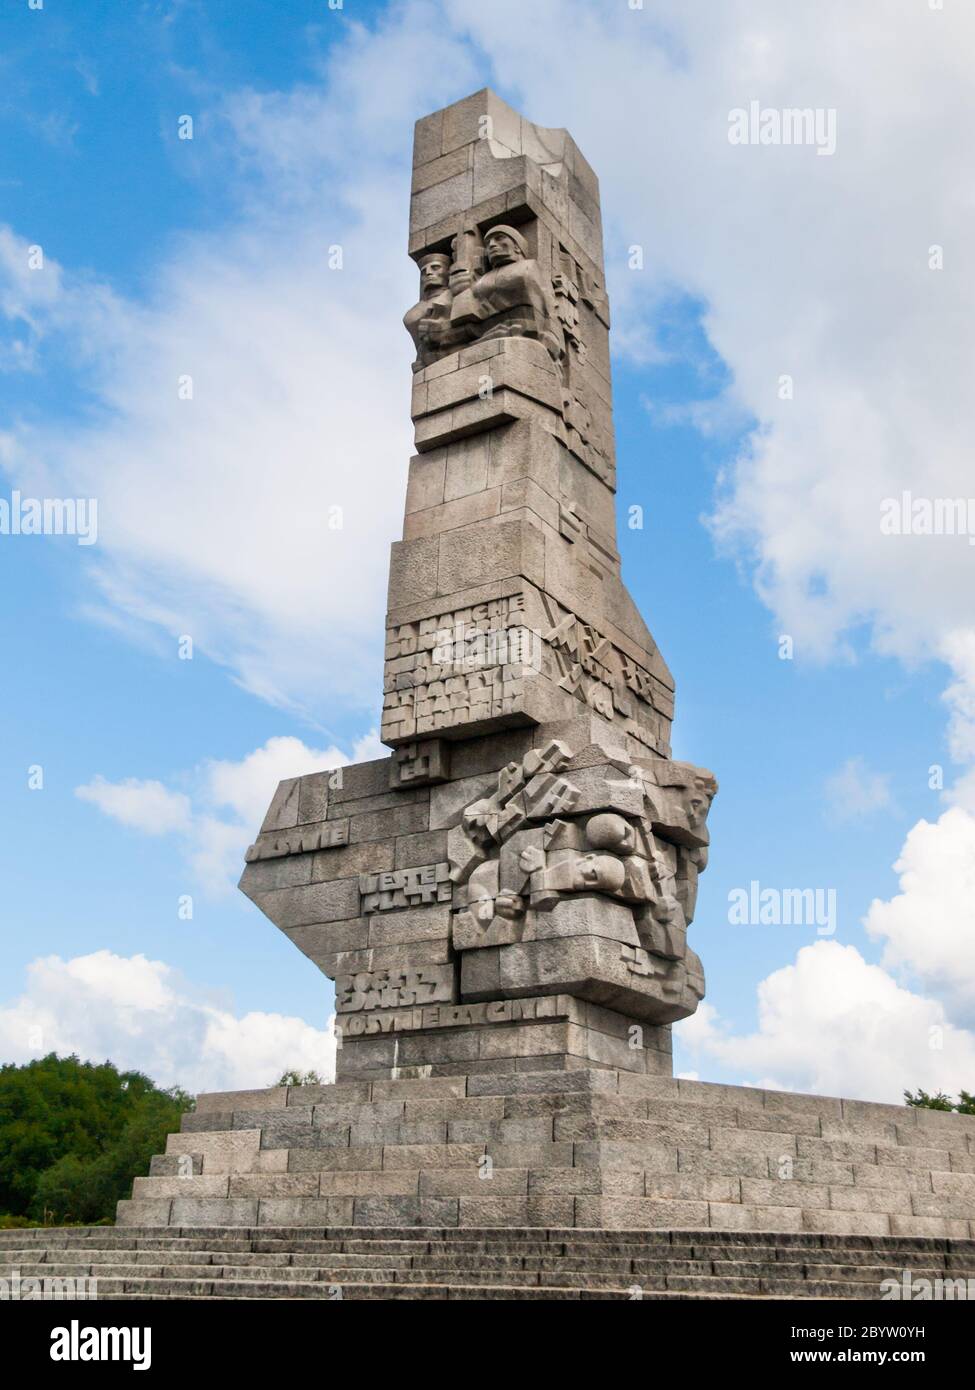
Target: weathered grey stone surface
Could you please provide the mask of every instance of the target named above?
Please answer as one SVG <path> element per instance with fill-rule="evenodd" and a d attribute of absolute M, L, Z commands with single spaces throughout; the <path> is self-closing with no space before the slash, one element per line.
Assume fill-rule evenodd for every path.
<path fill-rule="evenodd" d="M 685 1229 L 951 1240 L 975 1237 L 975 1121 L 953 1115 L 673 1080 L 670 1024 L 693 1013 L 704 993 L 704 970 L 688 939 L 708 850 L 707 815 L 717 786 L 710 772 L 670 758 L 674 681 L 621 579 L 615 522 L 615 467 L 598 181 L 566 131 L 538 129 L 485 90 L 417 122 L 408 249 L 419 267 L 419 297 L 404 319 L 416 349 L 412 405 L 417 455 L 410 461 L 403 539 L 392 546 L 381 732 L 391 756 L 282 782 L 248 857 L 240 888 L 337 985 L 338 1085 L 206 1096 L 118 1213 L 122 1224 L 157 1226 Z"/>
<path fill-rule="evenodd" d="M 742 1230 L 586 1230 L 570 1227 L 513 1227 L 501 1221 L 481 1228 L 434 1224 L 438 1211 L 448 1216 L 466 1197 L 457 1170 L 445 1170 L 416 1198 L 398 1192 L 362 1199 L 374 1217 L 422 1214 L 427 1228 L 329 1223 L 319 1225 L 157 1228 L 126 1224 L 114 1230 L 99 1228 L 0 1232 L 0 1277 L 81 1278 L 98 1281 L 89 1296 L 101 1299 L 205 1298 L 216 1299 L 628 1299 L 790 1298 L 878 1300 L 892 1297 L 923 1297 L 924 1280 L 932 1298 L 955 1299 L 967 1296 L 975 1268 L 975 1241 L 956 1237 L 782 1233 L 773 1236 Z M 497 1170 L 493 1214 L 504 1217 L 502 1190 L 535 1216 L 555 1215 L 588 1198 L 554 1192 L 526 1196 L 513 1170 Z M 324 1211 L 348 1207 L 352 1197 L 319 1203 Z"/>
<path fill-rule="evenodd" d="M 446 1074 L 541 1058 L 554 1070 L 595 1064 L 655 1075 L 668 1065 L 662 1030 L 695 1010 L 704 990 L 703 969 L 686 939 L 708 846 L 706 816 L 717 785 L 709 773 L 668 758 L 674 681 L 622 583 L 616 536 L 610 370 L 597 179 L 565 130 L 540 130 L 485 90 L 417 123 L 409 249 L 419 269 L 419 298 L 404 319 L 416 349 L 412 407 L 418 454 L 410 461 L 403 537 L 391 556 L 382 732 L 390 758 L 287 780 L 278 788 L 240 880 L 242 889 L 336 983 L 341 1032 L 340 1076 Z M 526 1012 L 562 996 L 615 1013 L 619 1024 L 608 1031 L 582 1019 Z M 625 1040 L 630 1023 L 650 1041 L 632 1048 Z"/>
<path fill-rule="evenodd" d="M 970 1240 L 975 1236 L 975 1118 L 919 1110 L 684 1081 L 662 1074 L 582 1061 L 574 1070 L 541 1068 L 527 1031 L 508 1025 L 512 1041 L 498 1069 L 396 1080 L 367 1075 L 353 1083 L 204 1096 L 196 1118 L 211 1116 L 211 1132 L 193 1127 L 169 1138 L 167 1156 L 196 1155 L 177 1172 L 155 1166 L 119 1211 L 120 1223 L 150 1226 L 272 1225 L 427 1226 L 559 1226 L 613 1230 L 685 1229 Z M 596 1031 L 611 1041 L 614 1016 L 570 998 L 553 1006 L 572 1018 L 535 1027 Z M 506 1030 L 470 1030 L 463 1034 L 489 1053 Z"/>

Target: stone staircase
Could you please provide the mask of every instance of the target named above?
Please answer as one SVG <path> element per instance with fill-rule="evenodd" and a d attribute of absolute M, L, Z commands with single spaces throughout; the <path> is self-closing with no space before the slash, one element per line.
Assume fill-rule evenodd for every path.
<path fill-rule="evenodd" d="M 975 1117 L 886 1105 L 584 1068 L 561 1072 L 537 1070 L 349 1081 L 331 1085 L 203 1095 L 144 1178 L 135 1179 L 133 1198 L 118 1205 L 120 1227 L 361 1228 L 363 1238 L 375 1238 L 375 1228 L 531 1228 L 544 1230 L 761 1232 L 872 1237 L 975 1239 Z"/>
<path fill-rule="evenodd" d="M 460 1299 L 465 1300 L 584 1299 L 883 1299 L 882 1280 L 930 1280 L 972 1280 L 975 1289 L 975 1240 L 703 1231 L 605 1231 L 574 1229 L 256 1228 L 143 1228 L 130 1226 L 0 1232 L 0 1278 L 96 1280 L 90 1295 L 99 1299 Z"/>
<path fill-rule="evenodd" d="M 882 1281 L 968 1281 L 975 1296 L 975 1117 L 870 1103 L 632 1074 L 612 1067 L 544 1071 L 532 1056 L 496 1072 L 343 1080 L 339 1084 L 204 1095 L 118 1211 L 117 1227 L 0 1232 L 0 1278 L 96 1280 L 96 1298 L 529 1299 L 878 1299 L 897 1296 Z"/>

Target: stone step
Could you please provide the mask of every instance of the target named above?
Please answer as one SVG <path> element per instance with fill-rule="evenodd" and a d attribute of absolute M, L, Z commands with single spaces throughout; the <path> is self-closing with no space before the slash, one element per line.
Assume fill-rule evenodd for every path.
<path fill-rule="evenodd" d="M 374 1196 L 469 1197 L 597 1196 L 775 1205 L 872 1211 L 871 1198 L 882 1195 L 884 1204 L 899 1195 L 905 1216 L 911 1214 L 912 1193 L 927 1201 L 932 1189 L 929 1175 L 889 1169 L 893 1182 L 876 1166 L 869 1174 L 861 1164 L 856 1189 L 852 1170 L 839 1175 L 823 1172 L 819 1181 L 770 1177 L 766 1157 L 745 1165 L 725 1159 L 726 1173 L 679 1170 L 676 1152 L 666 1172 L 605 1163 L 596 1166 L 580 1153 L 574 1165 L 561 1162 L 561 1149 L 552 1145 L 553 1162 L 541 1168 L 505 1164 L 506 1153 L 487 1142 L 486 1149 L 494 1164 L 489 1177 L 464 1147 L 461 1163 L 447 1166 L 408 1167 L 396 1162 L 405 1151 L 371 1153 L 360 1162 L 337 1165 L 319 1148 L 291 1148 L 287 1172 L 238 1171 L 180 1176 L 162 1174 L 154 1160 L 152 1176 L 134 1179 L 135 1202 L 157 1199 Z M 430 1164 L 442 1165 L 450 1153 L 437 1151 Z M 337 1153 L 355 1159 L 356 1153 L 342 1148 Z M 741 1176 L 730 1171 L 738 1166 Z"/>
<path fill-rule="evenodd" d="M 222 1265 L 291 1269 L 368 1267 L 379 1263 L 386 1268 L 507 1268 L 531 1270 L 562 1269 L 625 1272 L 694 1272 L 706 1267 L 714 1273 L 731 1266 L 749 1275 L 773 1269 L 780 1271 L 820 1270 L 826 1279 L 826 1270 L 843 1270 L 846 1277 L 883 1277 L 909 1267 L 919 1276 L 975 1271 L 975 1257 L 849 1250 L 805 1251 L 771 1246 L 710 1247 L 702 1245 L 648 1250 L 642 1246 L 598 1247 L 598 1255 L 581 1247 L 530 1246 L 525 1250 L 498 1246 L 472 1250 L 457 1243 L 377 1242 L 376 1249 L 361 1241 L 355 1250 L 323 1250 L 313 1253 L 251 1248 L 260 1242 L 228 1243 L 224 1248 L 186 1249 L 177 1241 L 155 1249 L 118 1248 L 106 1249 L 89 1245 L 11 1248 L 6 1246 L 0 1255 L 0 1271 L 16 1269 L 43 1273 L 69 1266 L 83 1272 L 109 1271 L 121 1265 L 179 1264 L 204 1268 Z"/>
<path fill-rule="evenodd" d="M 405 1270 L 377 1269 L 292 1271 L 216 1266 L 203 1273 L 196 1267 L 176 1265 L 118 1267 L 107 1277 L 98 1275 L 97 1294 L 152 1290 L 157 1286 L 178 1285 L 190 1296 L 225 1290 L 229 1296 L 339 1297 L 347 1288 L 374 1285 L 397 1290 L 415 1286 L 451 1289 L 455 1287 L 504 1288 L 524 1290 L 607 1290 L 621 1297 L 666 1292 L 686 1292 L 829 1298 L 879 1296 L 879 1282 L 872 1284 L 834 1279 L 809 1279 L 800 1274 L 745 1275 L 734 1272 L 671 1273 L 654 1279 L 586 1271 L 461 1270 L 440 1268 Z M 21 1269 L 21 1278 L 78 1279 L 92 1277 L 85 1266 L 65 1265 Z"/>
<path fill-rule="evenodd" d="M 703 1227 L 673 1230 L 509 1227 L 386 1227 L 334 1226 L 326 1228 L 298 1227 L 124 1227 L 34 1228 L 0 1232 L 0 1253 L 7 1247 L 26 1248 L 36 1243 L 52 1248 L 68 1245 L 154 1249 L 174 1246 L 200 1249 L 233 1248 L 249 1242 L 251 1248 L 272 1249 L 276 1244 L 293 1251 L 377 1249 L 383 1241 L 391 1247 L 466 1247 L 476 1251 L 503 1247 L 553 1249 L 638 1248 L 680 1247 L 712 1250 L 769 1248 L 804 1250 L 803 1258 L 817 1258 L 815 1252 L 832 1249 L 895 1252 L 898 1258 L 929 1253 L 975 1256 L 975 1240 L 958 1238 L 873 1236 L 763 1231 L 717 1231 Z"/>
<path fill-rule="evenodd" d="M 571 1105 L 573 1096 L 625 1097 L 633 1114 L 644 1101 L 660 1114 L 679 1109 L 698 1113 L 735 1110 L 761 1128 L 769 1127 L 778 1116 L 813 1117 L 851 1129 L 875 1132 L 893 1123 L 938 1148 L 937 1135 L 975 1135 L 975 1118 L 891 1105 L 637 1074 L 603 1069 L 580 1069 L 569 1072 L 527 1071 L 390 1080 L 344 1081 L 331 1085 L 201 1094 L 194 1117 L 270 1111 L 277 1115 L 315 1106 L 362 1105 L 433 1100 L 459 1102 L 482 1097 L 547 1096 L 551 1105 Z"/>
<path fill-rule="evenodd" d="M 255 1281 L 263 1283 L 369 1283 L 504 1284 L 555 1287 L 569 1286 L 664 1289 L 712 1287 L 718 1279 L 726 1291 L 757 1292 L 795 1291 L 797 1287 L 844 1287 L 848 1296 L 856 1285 L 862 1297 L 871 1297 L 885 1279 L 902 1277 L 900 1267 L 810 1266 L 774 1262 L 620 1262 L 616 1264 L 575 1262 L 518 1265 L 509 1261 L 418 1259 L 398 1265 L 379 1255 L 372 1261 L 288 1267 L 230 1261 L 204 1265 L 185 1262 L 178 1257 L 164 1261 L 122 1263 L 85 1263 L 69 1261 L 0 1265 L 0 1277 L 9 1279 L 16 1272 L 22 1278 L 97 1279 L 98 1283 L 152 1279 Z M 945 1272 L 931 1268 L 912 1270 L 914 1276 L 935 1280 Z M 954 1277 L 975 1277 L 975 1269 L 967 1276 L 959 1272 Z"/>
<path fill-rule="evenodd" d="M 344 1284 L 341 1291 L 341 1301 L 360 1300 L 522 1301 L 529 1300 L 616 1300 L 633 1295 L 610 1290 L 580 1288 L 546 1289 L 511 1286 L 479 1286 Z M 110 1290 L 99 1288 L 99 1301 L 193 1300 L 198 1301 L 235 1301 L 251 1299 L 335 1299 L 335 1294 L 322 1284 L 310 1284 L 285 1288 L 281 1286 L 246 1285 L 210 1287 L 208 1292 L 187 1291 L 176 1281 L 146 1281 L 138 1287 L 131 1286 Z M 747 1295 L 701 1291 L 649 1291 L 641 1294 L 638 1301 L 739 1300 Z M 783 1298 L 799 1298 L 803 1295 L 782 1295 Z"/>
<path fill-rule="evenodd" d="M 568 1228 L 483 1228 L 478 1230 L 344 1227 L 310 1232 L 304 1228 L 177 1229 L 103 1228 L 0 1232 L 0 1277 L 97 1279 L 98 1298 L 315 1299 L 678 1298 L 877 1299 L 885 1278 L 899 1279 L 905 1269 L 920 1278 L 975 1278 L 975 1241 L 926 1238 L 878 1238 L 712 1231 L 609 1231 Z"/>
<path fill-rule="evenodd" d="M 380 1271 L 356 1271 L 352 1278 L 332 1277 L 325 1270 L 316 1280 L 252 1274 L 244 1278 L 234 1269 L 215 1270 L 205 1278 L 177 1266 L 171 1268 L 124 1271 L 97 1281 L 98 1298 L 153 1296 L 247 1298 L 315 1298 L 319 1299 L 433 1297 L 439 1298 L 546 1297 L 593 1297 L 599 1295 L 639 1300 L 669 1295 L 836 1299 L 869 1299 L 882 1297 L 879 1288 L 869 1292 L 862 1282 L 722 1275 L 672 1275 L 657 1284 L 635 1279 L 625 1282 L 613 1276 L 588 1273 L 575 1280 L 564 1275 L 544 1274 L 519 1280 L 500 1272 L 497 1276 L 445 1270 L 397 1272 L 392 1278 Z M 69 1276 L 51 1273 L 52 1278 Z"/>
<path fill-rule="evenodd" d="M 751 1258 L 728 1254 L 724 1259 L 698 1254 L 697 1258 L 598 1257 L 545 1255 L 428 1253 L 392 1254 L 383 1251 L 353 1254 L 325 1254 L 313 1256 L 266 1254 L 244 1250 L 229 1252 L 186 1252 L 178 1250 L 113 1252 L 111 1258 L 96 1258 L 97 1252 L 80 1249 L 45 1252 L 46 1258 L 38 1260 L 36 1252 L 20 1251 L 5 1255 L 0 1264 L 5 1277 L 16 1269 L 23 1275 L 93 1275 L 103 1271 L 110 1276 L 123 1268 L 149 1270 L 173 1265 L 208 1273 L 218 1268 L 278 1270 L 289 1275 L 307 1273 L 310 1278 L 315 1270 L 395 1269 L 504 1270 L 544 1273 L 556 1271 L 655 1275 L 735 1272 L 746 1277 L 807 1275 L 823 1279 L 878 1279 L 895 1275 L 908 1266 L 917 1277 L 936 1277 L 943 1274 L 975 1275 L 975 1260 L 950 1266 L 932 1261 L 906 1266 L 901 1260 L 880 1261 L 877 1256 L 856 1263 L 835 1253 L 823 1262 L 776 1258 L 776 1252 L 747 1251 Z"/>
<path fill-rule="evenodd" d="M 930 1198 L 920 1193 L 770 1180 L 741 1180 L 740 1198 L 731 1188 L 692 1198 L 601 1193 L 497 1192 L 477 1177 L 473 1146 L 457 1145 L 456 1169 L 468 1169 L 452 1195 L 433 1195 L 424 1190 L 355 1192 L 342 1195 L 281 1195 L 223 1196 L 162 1196 L 118 1203 L 119 1225 L 154 1223 L 157 1228 L 205 1228 L 219 1220 L 224 1226 L 302 1226 L 312 1229 L 353 1223 L 365 1230 L 393 1224 L 428 1230 L 447 1222 L 459 1229 L 567 1226 L 588 1229 L 671 1229 L 844 1234 L 875 1237 L 921 1235 L 970 1239 L 975 1205 L 966 1198 Z M 451 1157 L 445 1145 L 384 1150 L 384 1163 L 399 1172 L 422 1164 L 441 1172 Z M 538 1146 L 513 1146 L 518 1153 L 495 1153 L 495 1168 L 521 1167 L 538 1161 L 538 1154 L 522 1152 Z M 476 1190 L 463 1191 L 467 1178 Z M 187 1187 L 199 1179 L 183 1179 Z"/>
<path fill-rule="evenodd" d="M 98 1278 L 98 1284 L 150 1279 L 195 1281 L 202 1279 L 234 1283 L 246 1281 L 292 1285 L 312 1282 L 340 1285 L 347 1279 L 357 1283 L 503 1284 L 533 1287 L 557 1287 L 579 1285 L 623 1290 L 634 1283 L 629 1271 L 615 1272 L 584 1270 L 529 1270 L 506 1267 L 495 1269 L 474 1265 L 460 1269 L 431 1264 L 422 1268 L 389 1268 L 380 1260 L 375 1267 L 300 1269 L 287 1270 L 276 1267 L 217 1265 L 204 1268 L 175 1262 L 149 1265 L 112 1266 L 109 1275 L 103 1276 L 97 1267 L 69 1264 L 25 1266 L 19 1270 L 21 1278 L 43 1277 L 58 1279 Z M 751 1292 L 758 1292 L 758 1278 L 723 1275 L 721 1279 L 730 1280 Z M 668 1288 L 670 1279 L 662 1275 L 654 1287 Z M 709 1281 L 715 1277 L 710 1270 L 697 1275 Z"/>

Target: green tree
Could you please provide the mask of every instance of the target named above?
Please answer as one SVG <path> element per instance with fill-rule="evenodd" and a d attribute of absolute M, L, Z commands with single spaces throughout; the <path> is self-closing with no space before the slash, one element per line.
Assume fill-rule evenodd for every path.
<path fill-rule="evenodd" d="M 164 1147 L 166 1134 L 179 1128 L 181 1113 L 193 1106 L 192 1098 L 177 1088 L 160 1091 L 148 1077 L 136 1071 L 120 1072 L 111 1063 L 97 1064 L 52 1054 L 23 1066 L 10 1064 L 0 1067 L 0 1215 L 58 1222 L 79 1221 L 88 1223 L 113 1219 L 115 1202 L 129 1193 L 133 1177 L 147 1171 L 150 1156 Z"/>
<path fill-rule="evenodd" d="M 272 1083 L 272 1087 L 311 1085 L 323 1085 L 327 1083 L 316 1070 L 309 1070 L 303 1073 L 299 1070 L 292 1069 L 284 1072 L 276 1082 Z"/>
<path fill-rule="evenodd" d="M 967 1114 L 975 1114 L 975 1095 L 961 1089 L 958 1102 L 953 1102 L 950 1097 L 940 1092 L 932 1096 L 927 1094 L 922 1088 L 915 1093 L 905 1090 L 904 1095 L 907 1106 Z"/>

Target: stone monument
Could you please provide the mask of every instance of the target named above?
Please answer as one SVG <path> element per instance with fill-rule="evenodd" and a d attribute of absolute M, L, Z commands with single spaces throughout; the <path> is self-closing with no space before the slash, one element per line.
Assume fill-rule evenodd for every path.
<path fill-rule="evenodd" d="M 674 690 L 669 670 L 622 582 L 616 540 L 613 423 L 598 183 L 566 131 L 538 129 L 486 91 L 416 125 L 409 250 L 419 269 L 419 298 L 404 319 L 415 346 L 412 411 L 418 452 L 410 462 L 403 540 L 393 546 L 390 569 L 382 730 L 391 758 L 282 783 L 249 856 L 240 887 L 336 984 L 340 1078 L 426 1076 L 531 1065 L 557 1070 L 593 1065 L 669 1075 L 671 1023 L 694 1012 L 705 988 L 701 963 L 686 939 L 708 843 L 706 817 L 717 784 L 708 772 L 669 759 Z"/>
<path fill-rule="evenodd" d="M 666 1226 L 882 1234 L 969 1234 L 968 1131 L 957 1116 L 928 1120 L 906 1109 L 673 1080 L 670 1025 L 694 1012 L 704 993 L 703 966 L 687 940 L 708 850 L 707 815 L 717 788 L 711 772 L 672 759 L 673 677 L 621 580 L 614 503 L 616 473 L 598 180 L 567 132 L 533 126 L 488 90 L 420 119 L 415 132 L 409 251 L 418 268 L 417 300 L 403 320 L 415 346 L 412 406 L 417 452 L 410 462 L 403 537 L 391 550 L 381 734 L 390 756 L 282 782 L 247 857 L 240 888 L 336 984 L 337 1084 L 205 1097 L 118 1215 L 136 1225 Z"/>

